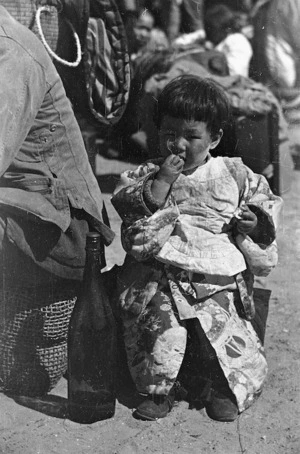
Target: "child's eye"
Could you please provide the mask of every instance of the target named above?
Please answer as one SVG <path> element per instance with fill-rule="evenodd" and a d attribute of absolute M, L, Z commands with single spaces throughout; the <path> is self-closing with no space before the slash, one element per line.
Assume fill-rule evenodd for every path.
<path fill-rule="evenodd" d="M 193 135 L 185 137 L 188 139 L 186 140 L 198 140 L 196 139 L 200 140 L 202 138 L 200 136 L 196 135 Z"/>

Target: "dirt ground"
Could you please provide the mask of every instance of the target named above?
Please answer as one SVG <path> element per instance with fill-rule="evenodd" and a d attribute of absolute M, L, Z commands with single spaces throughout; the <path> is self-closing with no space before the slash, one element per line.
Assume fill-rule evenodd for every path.
<path fill-rule="evenodd" d="M 0 394 L 0 454 L 139 454 L 146 453 L 169 454 L 245 454 L 300 454 L 300 359 L 299 355 L 300 325 L 300 276 L 299 272 L 300 256 L 300 171 L 295 171 L 291 191 L 284 196 L 285 204 L 278 239 L 280 254 L 279 266 L 268 276 L 267 287 L 272 290 L 270 303 L 265 345 L 269 366 L 269 373 L 262 396 L 251 408 L 239 416 L 236 422 L 228 423 L 219 423 L 209 419 L 204 410 L 189 409 L 187 403 L 183 402 L 178 403 L 167 417 L 156 422 L 144 422 L 133 419 L 132 414 L 136 397 L 124 382 L 124 393 L 117 403 L 115 418 L 90 425 L 80 425 L 66 419 L 66 399 L 67 393 L 66 380 L 63 378 L 49 396 L 43 400 L 23 398 L 15 399 Z M 106 160 L 100 156 L 97 160 L 97 173 L 107 206 L 113 229 L 118 234 L 116 240 L 106 251 L 108 266 L 122 263 L 124 256 L 120 243 L 119 231 L 120 221 L 110 203 L 110 193 L 120 171 L 130 166 L 129 164 Z"/>

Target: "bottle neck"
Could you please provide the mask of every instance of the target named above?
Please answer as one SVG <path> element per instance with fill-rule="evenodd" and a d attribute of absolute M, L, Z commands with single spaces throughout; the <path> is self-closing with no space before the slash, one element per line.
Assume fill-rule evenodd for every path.
<path fill-rule="evenodd" d="M 95 249 L 87 249 L 86 251 L 86 255 L 85 270 L 94 271 L 98 270 L 97 271 L 101 272 L 101 254 L 99 250 Z"/>
<path fill-rule="evenodd" d="M 105 257 L 104 246 L 103 242 L 101 241 L 101 237 L 99 233 L 95 232 L 90 232 L 87 234 L 86 241 L 86 263 L 92 261 L 90 260 L 95 260 L 95 256 L 97 256 L 97 261 L 99 264 L 100 269 L 103 269 L 106 265 Z"/>

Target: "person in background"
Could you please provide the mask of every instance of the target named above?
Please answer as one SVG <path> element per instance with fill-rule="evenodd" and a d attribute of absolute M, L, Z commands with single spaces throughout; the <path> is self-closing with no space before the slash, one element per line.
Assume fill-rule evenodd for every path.
<path fill-rule="evenodd" d="M 253 46 L 253 57 L 250 70 L 250 76 L 255 80 L 261 82 L 270 87 L 273 92 L 280 102 L 289 128 L 289 136 L 292 154 L 296 167 L 300 169 L 300 35 L 299 31 L 300 11 L 300 4 L 299 0 L 258 0 L 253 8 L 251 13 L 254 30 L 253 38 L 252 42 Z"/>
<path fill-rule="evenodd" d="M 61 80 L 46 49 L 33 32 L 12 17 L 4 7 L 0 5 L 0 55 L 1 78 L 0 167 L 0 276 L 0 386 L 2 390 L 17 393 L 40 395 L 47 393 L 56 383 L 66 370 L 66 342 L 69 319 L 82 281 L 85 259 L 85 235 L 91 230 L 101 233 L 103 245 L 109 245 L 115 236 L 109 227 L 101 192 L 90 165 L 79 127 L 75 119 L 71 104 L 67 97 Z"/>
<path fill-rule="evenodd" d="M 237 14 L 225 5 L 219 4 L 207 10 L 205 16 L 205 29 L 207 40 L 211 42 L 215 49 L 223 53 L 226 58 L 230 75 L 240 75 L 245 77 L 249 77 L 249 67 L 253 52 L 250 42 L 242 32 L 242 28 Z"/>
<path fill-rule="evenodd" d="M 177 381 L 182 382 L 189 393 L 188 399 L 191 403 L 202 402 L 209 417 L 219 421 L 232 421 L 255 401 L 261 392 L 267 372 L 267 364 L 263 347 L 263 333 L 259 337 L 250 320 L 255 321 L 255 306 L 253 300 L 253 275 L 266 276 L 277 263 L 276 228 L 281 199 L 273 195 L 265 178 L 252 172 L 239 158 L 212 157 L 213 151 L 219 143 L 229 116 L 229 101 L 223 89 L 212 80 L 187 75 L 172 79 L 158 97 L 156 123 L 159 130 L 160 158 L 141 165 L 135 170 L 123 172 L 111 200 L 122 221 L 122 244 L 127 253 L 124 263 L 119 270 L 117 296 L 129 369 L 137 389 L 143 399 L 134 414 L 135 418 L 150 420 L 165 417 L 173 407 Z"/>
<path fill-rule="evenodd" d="M 171 45 L 182 47 L 204 42 L 205 36 L 203 21 L 204 12 L 203 5 L 203 0 L 196 1 L 192 0 L 158 0 L 156 1 L 146 1 L 145 6 L 149 8 L 158 19 L 158 24 L 165 33 Z"/>
<path fill-rule="evenodd" d="M 135 64 L 146 52 L 150 51 L 153 52 L 168 48 L 169 44 L 165 33 L 160 29 L 155 26 L 155 20 L 153 14 L 145 8 L 138 8 L 136 15 L 136 19 L 133 24 L 131 39 L 128 40 L 129 52 L 134 74 Z"/>
<path fill-rule="evenodd" d="M 132 44 L 132 48 L 128 50 L 132 57 L 137 53 L 146 47 L 151 38 L 151 33 L 154 27 L 154 17 L 150 12 L 146 10 L 138 10 L 137 17 L 136 21 L 133 28 L 134 39 Z"/>

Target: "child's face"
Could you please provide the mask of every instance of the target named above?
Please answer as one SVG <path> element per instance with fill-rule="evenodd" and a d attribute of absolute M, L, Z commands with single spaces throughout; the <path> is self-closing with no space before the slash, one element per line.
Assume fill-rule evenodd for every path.
<path fill-rule="evenodd" d="M 154 21 L 153 16 L 146 12 L 143 12 L 138 19 L 136 24 L 133 30 L 135 40 L 137 48 L 140 48 L 146 45 L 150 39 L 151 31 L 152 30 L 154 25 Z"/>
<path fill-rule="evenodd" d="M 216 138 L 212 139 L 210 132 L 207 129 L 207 123 L 200 121 L 188 120 L 181 118 L 175 118 L 167 115 L 163 117 L 159 133 L 160 151 L 162 156 L 166 158 L 169 154 L 177 154 L 184 162 L 183 171 L 187 171 L 204 164 L 208 155 L 210 150 L 214 149 L 220 141 L 223 133 L 221 128 Z"/>

